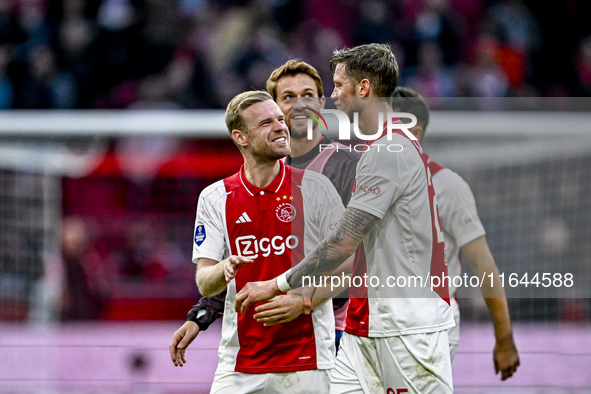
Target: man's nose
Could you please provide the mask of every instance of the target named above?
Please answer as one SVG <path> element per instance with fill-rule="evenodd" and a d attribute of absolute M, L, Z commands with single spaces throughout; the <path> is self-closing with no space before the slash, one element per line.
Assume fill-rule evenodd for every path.
<path fill-rule="evenodd" d="M 286 129 L 287 128 L 286 124 L 278 119 L 274 119 L 276 120 L 273 123 L 273 130 L 276 131 L 281 131 Z"/>
<path fill-rule="evenodd" d="M 303 99 L 301 97 L 297 97 L 292 100 L 292 108 L 303 108 L 306 106 Z"/>

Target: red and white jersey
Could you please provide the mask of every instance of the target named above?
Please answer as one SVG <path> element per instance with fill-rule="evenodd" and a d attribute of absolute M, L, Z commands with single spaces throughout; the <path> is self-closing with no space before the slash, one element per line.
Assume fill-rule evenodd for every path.
<path fill-rule="evenodd" d="M 448 272 L 451 279 L 461 275 L 461 263 L 460 258 L 461 248 L 468 243 L 485 235 L 485 230 L 479 218 L 474 196 L 468 184 L 456 173 L 429 159 L 429 166 L 438 202 L 440 218 L 445 241 L 448 265 Z M 451 297 L 455 296 L 456 288 L 451 280 L 450 293 Z"/>
<path fill-rule="evenodd" d="M 440 331 L 455 326 L 449 302 L 449 290 L 447 285 L 431 289 L 429 277 L 447 275 L 445 248 L 437 211 L 437 203 L 427 163 L 427 158 L 417 141 L 399 131 L 393 132 L 391 141 L 385 135 L 367 146 L 357 166 L 354 191 L 348 207 L 365 211 L 381 219 L 366 236 L 357 251 L 353 275 L 362 277 L 367 274 L 369 286 L 353 286 L 349 289 L 350 298 L 345 331 L 358 336 L 383 337 Z"/>
<path fill-rule="evenodd" d="M 254 262 L 239 269 L 235 279 L 228 283 L 219 353 L 219 370 L 253 373 L 271 373 L 318 369 L 331 369 L 334 364 L 334 319 L 332 303 L 328 302 L 317 308 L 309 315 L 302 315 L 288 323 L 266 328 L 253 318 L 255 306 L 249 307 L 244 315 L 237 313 L 234 306 L 236 294 L 248 282 L 268 280 L 276 277 L 292 267 L 292 261 L 297 263 L 334 229 L 344 210 L 341 200 L 334 187 L 326 177 L 315 172 L 299 170 L 281 163 L 281 170 L 277 178 L 266 187 L 262 189 L 251 184 L 244 176 L 242 169 L 235 175 L 212 184 L 201 193 L 198 204 L 194 238 L 193 259 L 194 264 L 202 257 L 220 261 L 230 255 L 239 255 L 252 258 Z"/>

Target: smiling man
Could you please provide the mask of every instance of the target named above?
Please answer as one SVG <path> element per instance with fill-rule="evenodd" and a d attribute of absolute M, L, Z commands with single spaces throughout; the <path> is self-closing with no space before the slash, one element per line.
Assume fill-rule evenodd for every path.
<path fill-rule="evenodd" d="M 285 64 L 274 70 L 267 82 L 267 89 L 279 106 L 285 115 L 291 138 L 291 153 L 286 159 L 286 164 L 302 169 L 317 171 L 329 178 L 342 198 L 342 202 L 346 206 L 350 198 L 355 174 L 355 169 L 360 155 L 349 148 L 337 143 L 327 136 L 320 133 L 318 122 L 313 122 L 312 136 L 308 139 L 308 123 L 310 119 L 311 110 L 318 112 L 324 108 L 325 100 L 322 81 L 316 69 L 306 62 L 294 60 L 289 60 Z"/>
<path fill-rule="evenodd" d="M 284 164 L 281 160 L 290 153 L 289 136 L 284 114 L 267 92 L 251 91 L 236 96 L 227 107 L 225 118 L 230 135 L 244 157 L 244 164 L 239 172 L 208 187 L 201 193 L 198 204 L 193 247 L 193 262 L 197 263 L 196 282 L 203 296 L 213 296 L 227 289 L 221 340 L 218 353 L 219 361 L 211 391 L 213 393 L 270 393 L 280 392 L 303 393 L 326 393 L 329 389 L 328 370 L 334 366 L 334 318 L 329 302 L 315 308 L 313 314 L 303 314 L 293 321 L 271 327 L 265 327 L 253 318 L 254 311 L 240 315 L 234 311 L 233 306 L 236 294 L 247 282 L 271 279 L 290 267 L 292 259 L 299 259 L 308 252 L 324 237 L 330 235 L 330 226 L 342 215 L 344 208 L 336 191 L 327 178 L 314 172 L 294 169 Z M 174 362 L 178 363 L 178 353 L 170 352 Z"/>
<path fill-rule="evenodd" d="M 284 114 L 286 123 L 290 131 L 291 154 L 285 158 L 285 163 L 296 168 L 312 170 L 323 174 L 332 182 L 341 198 L 343 205 L 347 205 L 351 195 L 359 154 L 349 149 L 335 149 L 337 145 L 332 139 L 320 133 L 318 123 L 313 122 L 312 138 L 307 138 L 308 129 L 309 109 L 319 111 L 324 108 L 325 100 L 322 80 L 316 69 L 304 61 L 290 60 L 273 71 L 267 82 L 267 89 Z M 225 303 L 225 291 L 213 297 L 202 297 L 187 314 L 187 322 L 175 332 L 169 347 L 174 364 L 182 366 L 185 361 L 185 351 L 200 332 L 207 330 L 215 320 L 222 317 Z M 268 325 L 280 324 L 294 319 L 300 314 L 304 312 L 302 299 L 285 296 L 279 296 L 270 302 L 257 308 L 256 318 L 262 323 Z M 344 320 L 346 311 L 347 295 L 346 291 L 333 300 L 333 308 L 335 313 L 336 341 L 337 348 L 344 329 Z"/>

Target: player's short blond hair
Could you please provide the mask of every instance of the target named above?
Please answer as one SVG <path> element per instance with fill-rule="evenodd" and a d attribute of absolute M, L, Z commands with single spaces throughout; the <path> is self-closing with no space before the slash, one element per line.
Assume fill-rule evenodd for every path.
<path fill-rule="evenodd" d="M 298 74 L 305 74 L 311 77 L 314 81 L 318 91 L 318 96 L 321 97 L 324 95 L 323 91 L 322 80 L 317 70 L 309 64 L 303 61 L 293 60 L 294 59 L 287 61 L 287 62 L 273 71 L 266 83 L 267 90 L 276 102 L 277 98 L 277 86 L 280 79 L 286 76 L 294 76 Z"/>
<path fill-rule="evenodd" d="M 256 90 L 254 91 L 248 91 L 238 94 L 231 100 L 226 109 L 225 116 L 225 120 L 228 130 L 231 136 L 233 130 L 237 129 L 248 133 L 248 127 L 247 127 L 243 117 L 243 111 L 252 105 L 261 102 L 274 99 L 268 92 L 261 90 Z"/>

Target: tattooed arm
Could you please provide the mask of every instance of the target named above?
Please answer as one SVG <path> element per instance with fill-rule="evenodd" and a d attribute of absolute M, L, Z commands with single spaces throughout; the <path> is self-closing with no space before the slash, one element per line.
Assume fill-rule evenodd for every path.
<path fill-rule="evenodd" d="M 293 288 L 298 288 L 302 286 L 302 280 L 304 276 L 311 277 L 329 274 L 336 275 L 341 273 L 335 271 L 356 249 L 365 236 L 373 227 L 379 218 L 362 210 L 354 208 L 347 208 L 336 229 L 330 237 L 324 240 L 307 256 L 300 263 L 284 274 L 288 284 Z M 267 281 L 247 283 L 236 296 L 236 310 L 243 313 L 249 305 L 256 302 L 268 300 L 281 293 L 276 278 Z"/>
<path fill-rule="evenodd" d="M 355 252 L 356 248 L 370 230 L 379 219 L 375 216 L 364 211 L 354 208 L 347 208 L 336 229 L 328 238 L 324 240 L 307 256 L 296 266 L 292 268 L 290 273 L 286 277 L 288 284 L 293 288 L 298 288 L 302 286 L 302 277 L 306 276 L 311 277 L 329 274 L 329 273 L 338 274 L 341 272 L 332 272 L 338 267 L 351 255 Z"/>

